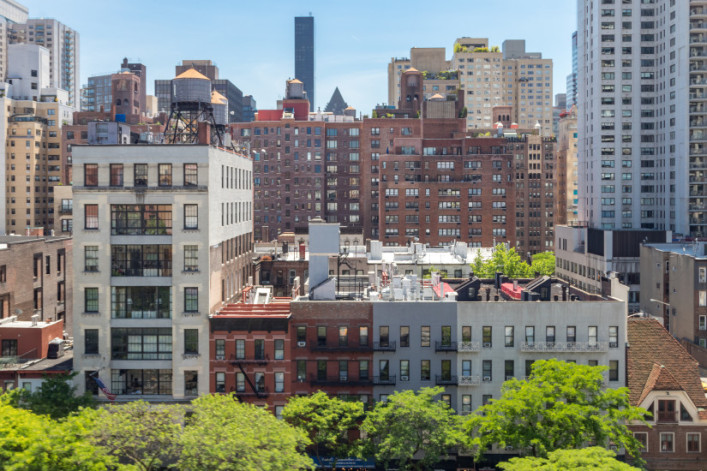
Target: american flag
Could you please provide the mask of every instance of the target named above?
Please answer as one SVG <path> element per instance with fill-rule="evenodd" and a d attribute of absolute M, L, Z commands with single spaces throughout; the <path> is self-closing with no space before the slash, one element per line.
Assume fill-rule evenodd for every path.
<path fill-rule="evenodd" d="M 96 382 L 99 388 L 105 395 L 110 401 L 114 401 L 117 395 L 110 392 L 109 390 L 102 381 L 99 377 L 95 376 L 94 379 Z"/>

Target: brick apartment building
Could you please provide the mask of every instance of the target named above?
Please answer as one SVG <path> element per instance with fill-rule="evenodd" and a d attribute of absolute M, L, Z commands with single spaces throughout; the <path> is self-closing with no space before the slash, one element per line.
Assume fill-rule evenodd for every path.
<path fill-rule="evenodd" d="M 49 322 L 62 319 L 70 333 L 71 324 L 66 318 L 72 311 L 72 285 L 65 280 L 70 280 L 72 275 L 72 239 L 68 237 L 30 236 L 1 236 L 0 241 L 0 319 L 16 316 L 21 321 L 30 321 L 33 315 L 39 315 L 39 320 Z"/>

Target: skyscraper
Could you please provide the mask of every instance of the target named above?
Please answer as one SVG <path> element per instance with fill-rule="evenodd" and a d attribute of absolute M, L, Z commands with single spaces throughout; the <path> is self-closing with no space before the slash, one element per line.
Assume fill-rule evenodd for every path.
<path fill-rule="evenodd" d="M 566 109 L 570 109 L 572 106 L 577 104 L 577 69 L 578 65 L 577 50 L 577 32 L 575 31 L 572 35 L 572 72 L 567 76 L 566 83 Z"/>
<path fill-rule="evenodd" d="M 703 235 L 707 234 L 707 181 L 705 174 L 707 155 L 707 121 L 704 116 L 707 108 L 707 30 L 703 19 L 707 12 L 707 1 L 676 2 L 672 0 L 605 2 L 589 2 L 578 0 L 578 161 L 579 218 L 595 228 L 612 229 L 665 229 L 682 234 Z"/>
<path fill-rule="evenodd" d="M 310 111 L 314 111 L 315 99 L 314 66 L 314 19 L 311 15 L 306 17 L 295 17 L 295 77 L 304 83 L 305 90 L 310 103 Z"/>

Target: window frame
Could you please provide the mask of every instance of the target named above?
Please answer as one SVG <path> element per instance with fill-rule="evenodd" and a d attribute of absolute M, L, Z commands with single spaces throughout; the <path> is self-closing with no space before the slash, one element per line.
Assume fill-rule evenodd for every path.
<path fill-rule="evenodd" d="M 184 204 L 183 209 L 184 225 L 183 223 L 184 230 L 199 230 L 198 215 L 198 204 Z M 192 212 L 193 210 L 195 214 L 187 214 Z"/>
<path fill-rule="evenodd" d="M 183 186 L 188 187 L 193 187 L 198 186 L 198 163 L 183 163 Z"/>

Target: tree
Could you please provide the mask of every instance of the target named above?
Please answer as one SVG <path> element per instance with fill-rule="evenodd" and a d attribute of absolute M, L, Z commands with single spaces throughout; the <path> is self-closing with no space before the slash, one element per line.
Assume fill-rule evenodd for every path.
<path fill-rule="evenodd" d="M 19 405 L 27 408 L 38 414 L 44 414 L 48 415 L 54 419 L 62 418 L 82 408 L 95 407 L 95 399 L 88 393 L 80 396 L 76 395 L 76 388 L 72 383 L 72 378 L 79 373 L 74 372 L 70 374 L 46 375 L 43 382 L 38 389 L 31 393 L 23 390 L 19 400 Z"/>
<path fill-rule="evenodd" d="M 469 442 L 478 460 L 489 445 L 509 446 L 536 457 L 547 457 L 550 452 L 560 449 L 580 448 L 590 443 L 605 447 L 611 444 L 625 448 L 631 456 L 638 457 L 639 444 L 625 424 L 632 420 L 644 421 L 645 410 L 629 405 L 628 388 L 604 389 L 603 366 L 593 367 L 551 359 L 535 361 L 531 375 L 527 381 L 512 379 L 504 383 L 501 390 L 501 397 L 478 409 L 467 420 L 465 428 L 470 438 Z"/>
<path fill-rule="evenodd" d="M 555 272 L 556 260 L 554 253 L 550 251 L 546 251 L 548 252 L 543 252 L 532 255 L 532 263 L 530 269 L 531 273 L 538 273 L 541 275 L 553 276 Z"/>
<path fill-rule="evenodd" d="M 296 396 L 291 398 L 283 410 L 282 417 L 288 423 L 306 433 L 312 443 L 315 454 L 319 462 L 323 452 L 335 459 L 331 467 L 335 469 L 337 459 L 350 457 L 355 454 L 357 444 L 349 440 L 348 431 L 356 428 L 359 421 L 364 415 L 363 403 L 344 401 L 338 398 L 329 396 L 320 391 L 309 396 Z"/>
<path fill-rule="evenodd" d="M 597 470 L 610 471 L 638 471 L 638 469 L 616 459 L 616 455 L 612 451 L 599 447 L 588 447 L 590 448 L 579 449 L 557 450 L 549 453 L 547 458 L 531 457 L 513 458 L 507 462 L 499 463 L 498 467 L 506 471 L 562 471 L 566 470 L 581 471 L 593 471 Z"/>
<path fill-rule="evenodd" d="M 193 414 L 187 421 L 181 440 L 182 453 L 178 463 L 178 469 L 185 471 L 214 471 L 218 470 L 269 471 L 311 469 L 313 464 L 310 458 L 300 452 L 310 443 L 305 434 L 286 423 L 277 419 L 265 409 L 252 405 L 239 403 L 234 395 L 206 395 L 193 401 Z"/>
<path fill-rule="evenodd" d="M 459 418 L 448 405 L 435 398 L 445 390 L 439 386 L 434 388 L 423 388 L 417 393 L 411 390 L 397 391 L 385 401 L 377 403 L 373 410 L 369 412 L 360 429 L 367 435 L 362 450 L 368 456 L 372 455 L 388 469 L 390 462 L 397 461 L 397 467 L 402 470 L 419 470 L 428 469 L 445 455 L 448 449 L 458 444 L 461 439 Z M 419 455 L 419 461 L 414 461 L 415 455 Z"/>
<path fill-rule="evenodd" d="M 103 449 L 94 446 L 86 439 L 93 429 L 92 424 L 79 415 L 75 415 L 61 421 L 56 421 L 45 415 L 38 415 L 26 410 L 14 407 L 3 401 L 0 405 L 0 471 L 38 471 L 42 470 L 63 471 L 101 471 L 118 468 L 113 457 L 108 456 Z"/>
<path fill-rule="evenodd" d="M 496 272 L 501 272 L 505 275 L 511 277 L 528 277 L 531 273 L 531 269 L 528 264 L 522 261 L 520 255 L 516 252 L 515 248 L 508 249 L 505 244 L 497 244 L 490 259 L 483 260 L 479 250 L 476 257 L 471 264 L 474 274 L 482 278 L 489 278 L 494 276 Z"/>
<path fill-rule="evenodd" d="M 185 411 L 181 405 L 152 405 L 144 401 L 135 401 L 119 405 L 112 405 L 96 411 L 84 411 L 83 413 L 98 424 L 92 437 L 93 444 L 105 447 L 109 453 L 128 461 L 138 469 L 144 471 L 156 470 L 175 461 L 179 454 L 179 442 Z M 96 413 L 94 417 L 90 417 L 92 412 Z"/>

